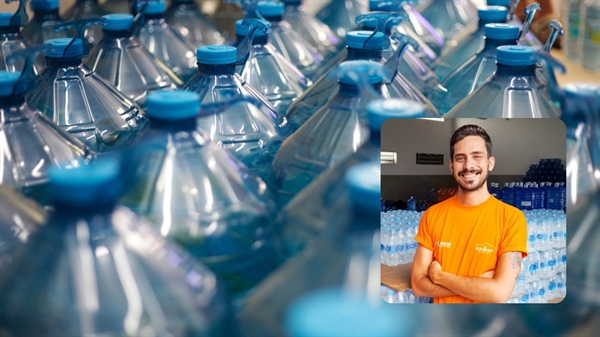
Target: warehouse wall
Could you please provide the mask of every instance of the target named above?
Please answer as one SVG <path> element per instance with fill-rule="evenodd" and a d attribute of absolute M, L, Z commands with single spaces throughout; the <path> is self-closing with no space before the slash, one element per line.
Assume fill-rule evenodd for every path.
<path fill-rule="evenodd" d="M 493 146 L 492 154 L 496 159 L 496 166 L 492 175 L 524 175 L 531 164 L 537 163 L 541 158 L 560 158 L 564 161 L 566 157 L 566 130 L 564 124 L 558 119 L 456 119 L 446 119 L 442 122 L 427 120 L 408 120 L 397 119 L 386 121 L 382 128 L 382 151 L 395 151 L 398 155 L 398 164 L 382 165 L 382 175 L 449 175 L 447 164 L 450 156 L 449 141 L 454 130 L 465 124 L 476 124 L 486 129 L 492 140 Z M 416 165 L 416 153 L 432 153 L 444 155 L 444 165 Z"/>

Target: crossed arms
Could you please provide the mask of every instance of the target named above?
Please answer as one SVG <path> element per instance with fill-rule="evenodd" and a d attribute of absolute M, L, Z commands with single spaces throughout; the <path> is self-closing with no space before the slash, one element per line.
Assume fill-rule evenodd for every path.
<path fill-rule="evenodd" d="M 411 278 L 412 290 L 416 296 L 438 297 L 461 296 L 482 303 L 506 303 L 513 291 L 520 268 L 522 254 L 519 252 L 506 252 L 499 256 L 495 271 L 487 272 L 477 277 L 469 277 L 459 276 L 442 270 L 441 266 L 438 262 L 433 260 L 433 252 L 419 244 L 414 257 Z"/>

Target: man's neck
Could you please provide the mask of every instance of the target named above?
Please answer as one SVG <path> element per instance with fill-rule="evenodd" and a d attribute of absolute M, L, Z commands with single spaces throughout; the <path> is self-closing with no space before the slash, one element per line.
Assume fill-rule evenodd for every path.
<path fill-rule="evenodd" d="M 490 193 L 488 192 L 487 185 L 484 184 L 481 188 L 475 191 L 465 191 L 460 188 L 458 188 L 457 196 L 458 200 L 462 205 L 467 206 L 476 206 L 481 204 L 487 200 L 490 196 Z"/>

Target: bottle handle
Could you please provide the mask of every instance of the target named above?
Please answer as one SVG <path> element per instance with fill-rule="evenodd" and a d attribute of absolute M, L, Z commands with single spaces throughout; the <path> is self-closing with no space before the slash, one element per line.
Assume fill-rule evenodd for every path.
<path fill-rule="evenodd" d="M 552 20 L 548 27 L 551 29 L 551 33 L 546 42 L 543 48 L 543 49 L 546 53 L 550 53 L 550 51 L 552 47 L 559 35 L 562 36 L 564 35 L 563 27 L 562 25 L 558 20 L 554 19 L 555 20 Z"/>
<path fill-rule="evenodd" d="M 266 34 L 270 28 L 270 24 L 268 22 L 257 19 L 243 19 L 241 25 L 249 28 L 248 34 L 246 36 L 240 43 L 237 48 L 237 65 L 241 65 L 245 64 L 249 56 L 250 50 L 254 36 L 255 32 L 259 30 Z"/>
<path fill-rule="evenodd" d="M 419 46 L 418 42 L 413 38 L 407 35 L 397 32 L 390 37 L 399 43 L 398 47 L 391 58 L 387 60 L 383 67 L 383 73 L 384 83 L 388 84 L 392 82 L 398 71 L 398 67 L 400 59 L 408 47 L 412 47 L 416 50 L 418 50 Z"/>
<path fill-rule="evenodd" d="M 524 13 L 528 15 L 527 16 L 524 22 L 521 30 L 517 39 L 518 40 L 519 40 L 524 36 L 528 34 L 530 27 L 532 21 L 536 12 L 536 11 L 541 9 L 541 7 L 539 3 L 536 2 L 529 5 L 525 8 Z"/>
<path fill-rule="evenodd" d="M 86 30 L 91 26 L 96 25 L 101 25 L 106 23 L 106 18 L 89 18 L 85 19 L 75 20 L 57 24 L 53 26 L 54 32 L 58 32 L 69 29 L 75 29 L 75 34 L 72 39 L 68 46 L 64 49 L 63 55 L 68 49 L 75 41 L 76 39 L 80 39 L 82 42 L 83 55 L 84 57 L 88 55 L 91 48 L 91 46 L 87 40 L 84 35 Z"/>
<path fill-rule="evenodd" d="M 29 0 L 5 0 L 5 4 L 9 4 L 16 1 L 20 2 L 17 10 L 13 15 L 11 18 L 10 25 L 12 26 L 16 24 L 17 17 L 20 21 L 19 22 L 19 26 L 25 26 L 29 20 L 26 9 L 27 8 L 27 4 Z"/>
<path fill-rule="evenodd" d="M 556 100 L 563 108 L 565 103 L 564 94 L 562 90 L 559 86 L 554 73 L 555 69 L 564 74 L 566 70 L 565 66 L 549 54 L 544 51 L 537 50 L 532 56 L 532 58 L 538 60 L 546 70 L 547 76 L 547 86 L 550 98 Z"/>
<path fill-rule="evenodd" d="M 409 21 L 409 17 L 408 14 L 400 12 L 374 12 L 366 14 L 360 15 L 355 18 L 355 22 L 358 26 L 365 22 L 372 21 L 377 21 L 377 26 L 374 32 L 367 39 L 363 44 L 363 50 L 370 39 L 374 37 L 378 32 L 380 32 L 387 36 L 385 27 L 390 23 L 394 25 L 398 25 L 403 21 Z M 385 49 L 389 48 L 389 39 L 386 44 Z"/>

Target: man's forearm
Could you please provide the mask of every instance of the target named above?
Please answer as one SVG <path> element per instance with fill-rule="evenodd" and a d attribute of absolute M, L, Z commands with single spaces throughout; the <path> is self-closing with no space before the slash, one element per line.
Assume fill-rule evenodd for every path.
<path fill-rule="evenodd" d="M 433 283 L 428 276 L 425 275 L 418 279 L 417 284 L 412 284 L 413 291 L 417 296 L 426 297 L 445 297 L 456 296 L 457 294 L 446 288 L 440 285 Z"/>
<path fill-rule="evenodd" d="M 436 276 L 435 283 L 433 283 L 443 287 L 456 294 L 474 301 L 485 303 L 505 303 L 507 299 L 503 298 L 502 293 L 499 288 L 501 286 L 498 281 L 492 278 L 476 277 L 469 277 L 459 276 L 451 273 L 440 271 Z"/>

